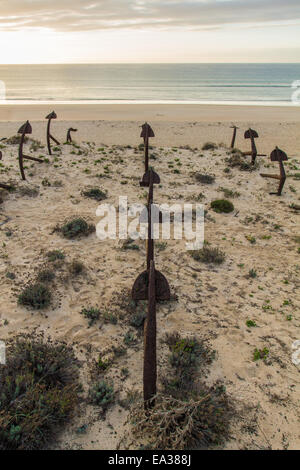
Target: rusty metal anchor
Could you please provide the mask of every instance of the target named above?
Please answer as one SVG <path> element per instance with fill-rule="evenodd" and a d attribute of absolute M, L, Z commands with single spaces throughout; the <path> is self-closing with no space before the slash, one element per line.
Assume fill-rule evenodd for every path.
<path fill-rule="evenodd" d="M 65 140 L 69 143 L 73 142 L 72 141 L 71 132 L 77 132 L 77 129 L 71 128 L 69 128 L 67 132 L 67 140 Z"/>
<path fill-rule="evenodd" d="M 260 174 L 262 177 L 275 179 L 279 180 L 279 185 L 278 190 L 277 192 L 273 192 L 269 193 L 272 195 L 276 195 L 280 196 L 282 192 L 282 190 L 286 180 L 286 175 L 284 167 L 283 162 L 288 160 L 286 153 L 281 150 L 276 146 L 276 147 L 272 152 L 270 156 L 271 161 L 276 161 L 279 163 L 280 175 L 268 174 Z"/>
<path fill-rule="evenodd" d="M 250 128 L 245 132 L 244 137 L 246 139 L 250 139 L 251 141 L 251 151 L 249 152 L 243 152 L 243 155 L 251 155 L 252 157 L 251 163 L 254 165 L 256 160 L 256 157 L 259 156 L 267 156 L 264 154 L 258 154 L 255 142 L 255 138 L 257 138 L 259 137 L 257 132 L 254 130 Z"/>
<path fill-rule="evenodd" d="M 147 270 L 141 273 L 135 281 L 132 290 L 132 299 L 136 301 L 141 300 L 148 300 L 148 312 L 144 327 L 144 367 L 143 371 L 144 395 L 144 405 L 146 410 L 153 405 L 153 399 L 156 394 L 157 368 L 156 353 L 156 301 L 161 300 L 170 300 L 170 288 L 167 280 L 164 275 L 155 269 L 154 256 L 153 223 L 152 213 L 153 199 L 153 188 L 154 184 L 159 184 L 160 180 L 159 176 L 151 169 L 146 172 L 140 185 L 145 187 L 149 186 L 148 205 L 148 229 L 147 252 Z"/>
<path fill-rule="evenodd" d="M 47 115 L 45 119 L 48 119 L 47 132 L 47 143 L 49 155 L 52 155 L 51 148 L 51 144 L 50 139 L 51 139 L 58 145 L 60 145 L 59 141 L 58 141 L 52 136 L 50 132 L 51 120 L 53 119 L 57 119 L 57 116 L 55 112 L 54 111 Z"/>
<path fill-rule="evenodd" d="M 142 137 L 144 140 L 144 148 L 145 166 L 145 172 L 147 172 L 149 167 L 149 138 L 155 137 L 155 135 L 150 125 L 146 122 L 145 124 L 140 127 L 142 127 L 142 131 L 140 137 Z"/>
<path fill-rule="evenodd" d="M 30 156 L 27 156 L 23 154 L 23 147 L 26 134 L 31 134 L 32 132 L 32 128 L 28 120 L 27 122 L 23 124 L 18 131 L 18 133 L 22 135 L 21 136 L 19 147 L 19 164 L 21 175 L 23 180 L 26 180 L 23 163 L 23 160 L 26 159 L 34 161 L 41 163 L 43 163 L 42 159 Z"/>
<path fill-rule="evenodd" d="M 233 135 L 231 143 L 231 148 L 234 148 L 235 144 L 236 137 L 237 133 L 237 130 L 240 129 L 236 126 L 234 125 L 230 127 L 234 129 L 233 131 Z"/>

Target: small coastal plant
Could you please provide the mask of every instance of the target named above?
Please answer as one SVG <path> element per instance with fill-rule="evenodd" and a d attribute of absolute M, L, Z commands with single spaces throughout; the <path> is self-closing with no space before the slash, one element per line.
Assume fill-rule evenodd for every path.
<path fill-rule="evenodd" d="M 215 200 L 211 202 L 211 208 L 217 213 L 229 213 L 233 212 L 234 208 L 234 206 L 231 202 L 227 200 L 222 199 L 220 200 Z"/>
<path fill-rule="evenodd" d="M 83 192 L 83 195 L 86 197 L 99 201 L 103 200 L 107 198 L 107 194 L 108 193 L 104 192 L 98 188 L 93 188 Z"/>
<path fill-rule="evenodd" d="M 216 144 L 212 142 L 207 142 L 202 146 L 202 150 L 216 150 L 218 148 L 217 144 Z"/>
<path fill-rule="evenodd" d="M 78 363 L 71 348 L 65 345 L 46 340 L 41 336 L 30 335 L 17 337 L 7 344 L 7 361 L 5 366 L 0 366 L 1 397 L 0 402 L 0 450 L 35 450 L 44 449 L 52 440 L 57 438 L 57 433 L 64 424 L 68 422 L 78 405 L 79 393 L 80 388 L 78 380 Z"/>
<path fill-rule="evenodd" d="M 204 184 L 211 184 L 215 182 L 215 177 L 211 175 L 206 174 L 196 173 L 195 176 L 196 180 L 201 183 Z"/>
<path fill-rule="evenodd" d="M 91 234 L 91 233 L 95 231 L 95 226 L 91 224 L 89 224 L 82 218 L 75 218 L 67 222 L 61 227 L 57 226 L 54 231 L 57 231 L 61 233 L 64 237 L 68 239 L 72 239 L 77 238 L 81 236 L 87 236 Z"/>
<path fill-rule="evenodd" d="M 34 310 L 38 310 L 43 309 L 49 306 L 51 301 L 51 293 L 48 288 L 48 287 L 41 283 L 35 283 L 37 284 L 32 284 L 24 288 L 24 289 L 20 294 L 18 298 L 18 303 L 24 306 L 33 308 Z"/>
<path fill-rule="evenodd" d="M 89 326 L 92 326 L 100 317 L 101 312 L 100 311 L 98 308 L 91 307 L 87 309 L 85 308 L 83 308 L 80 313 L 82 315 L 89 320 Z"/>
<path fill-rule="evenodd" d="M 100 407 L 105 411 L 109 406 L 109 405 L 113 403 L 115 395 L 113 387 L 105 382 L 106 381 L 100 381 L 93 385 L 93 386 L 90 391 L 90 397 L 91 403 Z"/>
<path fill-rule="evenodd" d="M 218 248 L 213 248 L 208 246 L 204 246 L 202 249 L 198 250 L 191 251 L 190 253 L 194 260 L 209 264 L 209 263 L 216 264 L 221 264 L 224 262 L 225 258 L 225 253 Z"/>

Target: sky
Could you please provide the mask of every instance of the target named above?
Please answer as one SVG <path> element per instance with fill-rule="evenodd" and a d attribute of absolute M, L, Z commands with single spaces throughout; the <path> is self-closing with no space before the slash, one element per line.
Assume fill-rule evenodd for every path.
<path fill-rule="evenodd" d="M 300 62 L 300 0 L 0 0 L 0 64 L 38 63 L 192 63 L 227 62 Z"/>

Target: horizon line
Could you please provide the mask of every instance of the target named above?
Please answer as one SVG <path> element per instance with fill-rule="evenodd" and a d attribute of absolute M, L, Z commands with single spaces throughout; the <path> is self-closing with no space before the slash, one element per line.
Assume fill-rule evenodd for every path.
<path fill-rule="evenodd" d="M 221 62 L 215 61 L 217 62 L 48 62 L 18 63 L 0 63 L 0 66 L 4 66 L 29 65 L 27 66 L 34 65 L 216 65 L 214 64 L 221 65 L 231 65 L 256 64 L 282 65 L 300 65 L 300 61 L 298 62 L 262 62 L 264 61 L 257 62 L 253 61 L 245 62 Z"/>

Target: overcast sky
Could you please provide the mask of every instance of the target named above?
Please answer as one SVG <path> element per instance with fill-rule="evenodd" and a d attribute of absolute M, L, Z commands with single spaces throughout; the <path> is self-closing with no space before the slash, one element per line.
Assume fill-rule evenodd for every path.
<path fill-rule="evenodd" d="M 1 44 L 0 63 L 8 63 L 135 62 L 300 62 L 300 0 L 90 0 L 0 0 L 0 38 Z"/>

